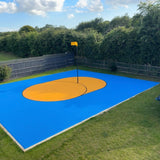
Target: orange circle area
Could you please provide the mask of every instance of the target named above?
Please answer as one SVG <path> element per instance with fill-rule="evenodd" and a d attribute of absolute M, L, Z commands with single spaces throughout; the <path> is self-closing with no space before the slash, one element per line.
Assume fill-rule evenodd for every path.
<path fill-rule="evenodd" d="M 77 83 L 77 78 L 75 77 L 68 77 L 70 78 L 65 78 L 48 82 L 43 83 L 31 86 L 23 91 L 23 96 L 28 99 L 38 101 L 59 101 L 66 100 L 81 96 L 81 95 L 89 93 L 102 88 L 106 86 L 106 82 L 102 80 L 96 78 L 86 77 L 79 77 L 79 83 Z"/>

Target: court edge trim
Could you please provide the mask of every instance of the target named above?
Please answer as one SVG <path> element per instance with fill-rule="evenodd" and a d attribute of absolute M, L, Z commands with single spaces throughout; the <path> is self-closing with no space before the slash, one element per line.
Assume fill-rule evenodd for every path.
<path fill-rule="evenodd" d="M 93 118 L 102 114 L 109 111 L 111 109 L 121 104 L 122 103 L 127 101 L 137 96 L 138 95 L 148 91 L 149 90 L 150 90 L 158 85 L 160 84 L 158 84 L 148 89 L 133 96 L 123 101 L 122 101 L 119 103 L 115 105 L 111 106 L 111 107 L 104 110 L 86 119 L 68 128 L 63 130 L 60 132 L 58 132 L 58 133 L 51 136 L 47 138 L 42 141 L 35 144 L 25 149 L 24 149 L 22 145 L 20 145 L 20 143 L 6 130 L 8 129 L 4 129 L 6 128 L 0 123 L 0 126 L 7 134 L 20 148 L 23 152 L 25 152 L 31 149 L 32 149 L 37 146 L 45 142 L 46 142 L 51 139 L 71 129 L 91 119 L 92 118 Z"/>
<path fill-rule="evenodd" d="M 5 133 L 19 146 L 21 150 L 23 150 L 25 153 L 25 150 L 19 142 L 12 136 L 4 126 L 0 123 L 0 126 Z"/>

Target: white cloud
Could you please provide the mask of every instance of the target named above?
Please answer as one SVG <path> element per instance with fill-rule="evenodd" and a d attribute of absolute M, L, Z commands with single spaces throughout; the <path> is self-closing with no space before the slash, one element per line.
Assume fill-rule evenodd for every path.
<path fill-rule="evenodd" d="M 20 12 L 26 12 L 32 14 L 44 16 L 48 13 L 46 12 L 51 12 L 62 11 L 64 2 L 66 0 L 14 0 L 14 2 L 0 2 L 0 10 L 1 14 L 3 12 L 11 13 Z"/>
<path fill-rule="evenodd" d="M 98 13 L 97 16 L 100 17 L 101 17 L 101 13 Z"/>
<path fill-rule="evenodd" d="M 76 6 L 79 8 L 84 8 L 88 6 L 88 0 L 80 0 L 78 1 Z"/>
<path fill-rule="evenodd" d="M 2 1 L 0 1 L 0 13 L 4 13 L 2 12 L 7 13 L 15 13 L 17 9 L 16 4 L 13 2 L 7 2 L 9 3 Z"/>
<path fill-rule="evenodd" d="M 91 2 L 90 0 L 89 10 L 93 12 L 99 12 L 103 11 L 103 6 L 100 0 L 92 0 Z"/>
<path fill-rule="evenodd" d="M 46 16 L 46 12 L 45 11 L 33 9 L 33 11 L 32 9 L 29 13 L 36 15 L 38 15 L 44 17 Z"/>
<path fill-rule="evenodd" d="M 104 9 L 102 4 L 101 1 L 102 0 L 79 0 L 76 5 L 76 8 L 77 6 L 79 13 L 80 11 L 80 9 L 85 10 L 89 10 L 91 12 L 100 12 L 104 10 L 102 9 Z"/>
<path fill-rule="evenodd" d="M 84 13 L 84 11 L 82 10 L 76 9 L 75 12 L 78 13 Z"/>
<path fill-rule="evenodd" d="M 142 1 L 147 1 L 145 0 L 106 0 L 106 3 L 109 4 L 113 5 L 114 8 L 120 7 L 129 8 L 129 5 L 132 4 L 138 4 Z"/>
<path fill-rule="evenodd" d="M 70 19 L 74 18 L 75 17 L 74 14 L 69 14 L 66 16 Z"/>
<path fill-rule="evenodd" d="M 64 0 L 16 0 L 16 3 L 17 1 L 19 7 L 19 11 L 26 12 L 33 14 L 40 15 L 44 16 L 47 12 L 62 11 L 63 6 L 64 2 Z"/>

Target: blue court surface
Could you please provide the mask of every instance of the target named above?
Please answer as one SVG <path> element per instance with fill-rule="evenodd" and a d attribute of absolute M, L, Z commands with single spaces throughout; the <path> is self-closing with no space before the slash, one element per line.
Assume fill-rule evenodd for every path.
<path fill-rule="evenodd" d="M 69 71 L 46 76 L 21 81 L 17 82 L 0 85 L 0 125 L 21 148 L 25 151 L 35 146 L 65 130 L 85 120 L 126 100 L 146 90 L 151 88 L 160 83 L 155 82 L 124 77 L 106 74 L 92 72 L 80 70 L 78 75 L 84 77 L 89 77 L 98 78 L 103 80 L 108 84 L 104 88 L 81 96 L 73 99 L 55 102 L 47 102 L 33 101 L 25 98 L 22 94 L 23 90 L 33 85 L 41 83 L 55 80 L 68 77 L 76 77 L 76 70 L 71 70 L 73 71 Z"/>

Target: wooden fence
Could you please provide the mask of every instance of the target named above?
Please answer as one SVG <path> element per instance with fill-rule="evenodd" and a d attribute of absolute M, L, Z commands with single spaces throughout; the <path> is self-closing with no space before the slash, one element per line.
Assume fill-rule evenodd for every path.
<path fill-rule="evenodd" d="M 22 77 L 30 75 L 37 73 L 39 73 L 53 69 L 61 68 L 73 65 L 75 64 L 74 59 L 74 55 L 70 53 L 64 54 L 66 53 L 61 53 L 63 54 L 56 54 L 43 56 L 39 57 L 27 58 L 15 60 L 6 61 L 0 62 L 0 65 L 7 65 L 12 68 L 11 79 Z M 153 77 L 160 78 L 160 67 L 156 66 L 147 65 L 127 64 L 129 63 L 116 62 L 116 66 L 117 66 L 119 72 L 129 73 L 139 75 L 143 75 Z M 81 65 L 90 67 L 95 68 L 105 69 L 109 70 L 109 65 L 107 61 L 101 60 L 92 60 L 90 59 L 77 57 L 78 64 Z"/>
<path fill-rule="evenodd" d="M 12 68 L 11 77 L 11 79 L 27 76 L 37 73 L 43 72 L 46 71 L 53 69 L 61 68 L 64 67 L 74 65 L 74 55 L 70 53 L 64 54 L 66 53 L 63 53 L 61 54 L 45 55 L 45 56 L 29 58 L 26 58 L 15 60 L 6 61 L 0 62 L 0 65 L 6 65 Z"/>
<path fill-rule="evenodd" d="M 115 63 L 119 72 L 129 73 L 139 75 L 143 75 L 153 77 L 160 78 L 160 67 L 156 66 L 146 65 L 130 64 L 121 62 L 117 62 Z M 91 60 L 86 58 L 82 58 L 78 57 L 77 60 L 78 58 L 78 62 L 81 66 L 82 65 L 94 68 L 107 69 L 108 71 L 109 67 L 109 63 L 107 61 L 101 60 Z"/>

